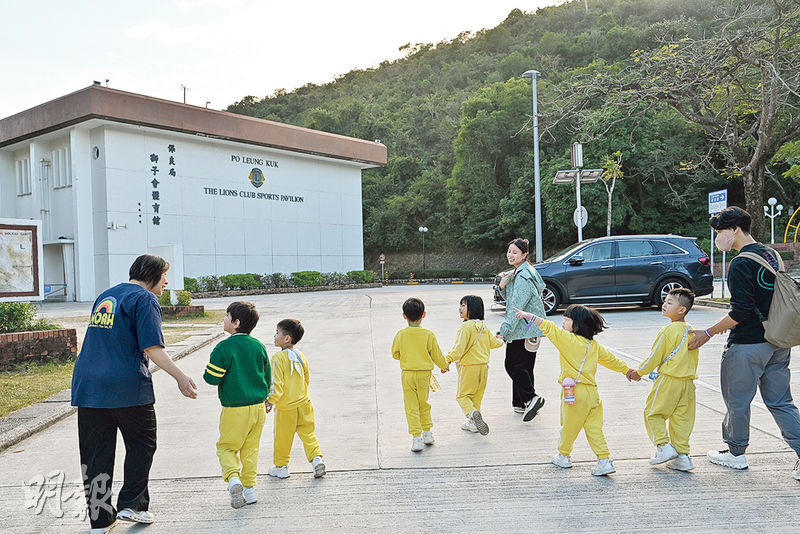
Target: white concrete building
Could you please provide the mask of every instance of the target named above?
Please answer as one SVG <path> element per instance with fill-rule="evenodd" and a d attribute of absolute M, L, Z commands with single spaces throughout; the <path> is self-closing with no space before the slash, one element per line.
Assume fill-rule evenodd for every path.
<path fill-rule="evenodd" d="M 126 279 L 131 260 L 143 253 L 157 253 L 171 261 L 170 288 L 182 288 L 183 275 L 194 277 L 213 274 L 291 272 L 305 270 L 336 272 L 363 269 L 361 170 L 386 164 L 386 146 L 376 143 L 158 99 L 94 85 L 0 121 L 0 218 L 41 220 L 44 285 L 66 284 L 67 300 L 90 301 L 103 289 Z"/>

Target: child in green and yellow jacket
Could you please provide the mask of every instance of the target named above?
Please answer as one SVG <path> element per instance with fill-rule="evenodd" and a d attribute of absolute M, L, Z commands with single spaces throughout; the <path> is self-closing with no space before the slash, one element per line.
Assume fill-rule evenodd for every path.
<path fill-rule="evenodd" d="M 218 386 L 218 394 L 222 407 L 219 426 L 220 436 L 217 445 L 217 452 L 222 469 L 223 478 L 227 482 L 232 507 L 237 508 L 257 502 L 255 489 L 260 440 L 266 416 L 265 402 L 271 388 L 271 367 L 266 349 L 262 343 L 249 334 L 260 319 L 254 305 L 249 302 L 235 302 L 228 306 L 223 329 L 232 335 L 216 345 L 212 352 L 203 377 L 206 382 Z"/>

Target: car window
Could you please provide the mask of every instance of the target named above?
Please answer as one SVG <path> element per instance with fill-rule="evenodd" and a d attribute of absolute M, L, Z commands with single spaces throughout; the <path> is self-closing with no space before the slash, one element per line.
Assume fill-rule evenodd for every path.
<path fill-rule="evenodd" d="M 663 241 L 654 241 L 651 243 L 655 246 L 658 253 L 663 255 L 674 254 L 685 254 L 686 252 L 677 246 L 667 242 Z"/>
<path fill-rule="evenodd" d="M 620 240 L 618 243 L 618 258 L 630 258 L 657 255 L 657 253 L 650 241 L 646 240 Z"/>
<path fill-rule="evenodd" d="M 612 249 L 613 242 L 605 242 L 601 243 L 595 244 L 586 247 L 578 254 L 584 257 L 584 262 L 609 260 L 613 258 Z"/>

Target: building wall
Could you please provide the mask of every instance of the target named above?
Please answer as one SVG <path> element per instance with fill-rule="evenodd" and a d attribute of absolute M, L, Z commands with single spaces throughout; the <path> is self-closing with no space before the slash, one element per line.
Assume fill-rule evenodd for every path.
<path fill-rule="evenodd" d="M 300 270 L 343 271 L 363 268 L 363 250 L 360 167 L 353 164 L 246 145 L 178 135 L 173 136 L 142 128 L 115 129 L 107 126 L 93 141 L 102 150 L 97 165 L 105 171 L 105 181 L 93 172 L 95 191 L 95 228 L 100 228 L 102 213 L 107 216 L 106 225 L 111 224 L 105 248 L 102 239 L 95 239 L 96 255 L 107 255 L 110 285 L 119 280 L 135 256 L 154 247 L 183 244 L 184 274 L 193 277 L 210 274 L 292 272 Z M 263 184 L 257 188 L 249 178 L 254 167 L 263 173 Z"/>
<path fill-rule="evenodd" d="M 344 272 L 363 268 L 361 167 L 358 163 L 143 127 L 108 123 L 95 127 L 80 125 L 36 139 L 13 150 L 0 150 L 0 216 L 43 220 L 44 251 L 46 283 L 70 283 L 78 301 L 92 300 L 101 290 L 128 279 L 128 269 L 134 258 L 143 253 L 171 250 L 182 260 L 183 274 L 194 277 L 213 274 L 290 272 L 309 270 Z M 30 192 L 19 196 L 18 162 L 24 162 L 30 176 Z M 170 286 L 183 287 L 180 261 L 176 258 Z M 41 163 L 42 157 L 50 161 L 50 166 Z"/>

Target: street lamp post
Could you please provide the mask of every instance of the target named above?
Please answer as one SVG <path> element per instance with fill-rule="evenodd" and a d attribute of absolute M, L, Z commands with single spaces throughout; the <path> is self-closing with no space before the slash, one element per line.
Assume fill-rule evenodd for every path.
<path fill-rule="evenodd" d="M 774 219 L 782 213 L 783 206 L 779 204 L 776 207 L 777 199 L 773 197 L 768 198 L 769 210 L 767 206 L 763 206 L 764 210 L 765 216 L 770 217 L 771 221 L 771 244 L 774 244 Z M 777 208 L 777 214 L 775 211 Z"/>
<path fill-rule="evenodd" d="M 542 230 L 541 207 L 540 171 L 539 152 L 538 113 L 537 80 L 540 73 L 535 70 L 528 70 L 522 74 L 522 78 L 532 78 L 532 86 L 533 116 L 534 144 L 534 167 L 535 189 L 535 238 L 536 260 L 537 263 L 542 261 Z"/>
<path fill-rule="evenodd" d="M 422 239 L 423 261 L 423 271 L 427 270 L 426 269 L 425 243 L 425 235 L 428 231 L 427 227 L 422 226 L 418 229 L 422 235 Z"/>

